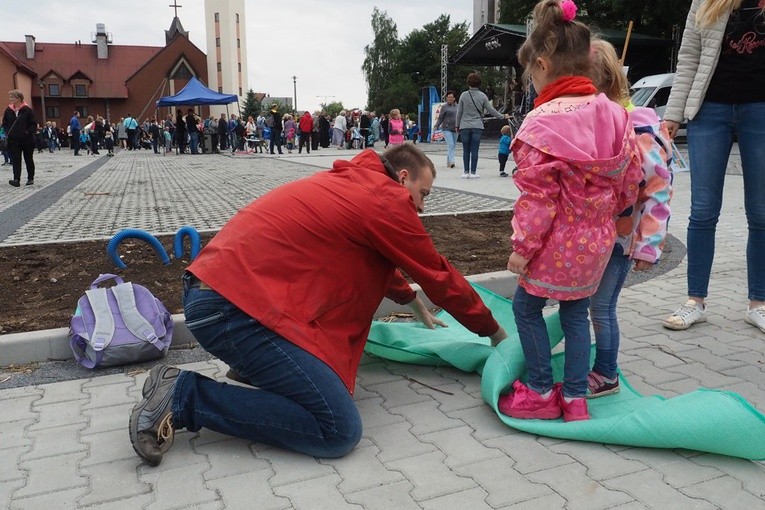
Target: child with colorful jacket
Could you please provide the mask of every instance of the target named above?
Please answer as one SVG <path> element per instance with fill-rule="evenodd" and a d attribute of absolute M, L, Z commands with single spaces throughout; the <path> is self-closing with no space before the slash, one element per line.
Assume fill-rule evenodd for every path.
<path fill-rule="evenodd" d="M 633 127 L 624 108 L 598 94 L 590 78 L 590 32 L 587 26 L 574 20 L 576 7 L 572 1 L 542 0 L 534 9 L 535 26 L 519 51 L 519 58 L 539 94 L 511 146 L 518 168 L 513 177 L 521 193 L 514 206 L 512 248 L 507 269 L 519 275 L 518 288 L 512 302 L 520 341 L 526 360 L 528 377 L 526 383 L 515 381 L 512 393 L 500 397 L 499 410 L 514 418 L 556 419 L 562 415 L 565 421 L 586 420 L 590 418 L 585 398 L 591 345 L 588 315 L 589 298 L 596 290 L 612 251 L 616 235 L 615 216 L 635 202 L 642 176 Z M 563 383 L 553 383 L 550 342 L 542 312 L 549 298 L 558 300 L 561 323 L 565 337 L 565 365 Z"/>
<path fill-rule="evenodd" d="M 617 362 L 620 334 L 616 311 L 619 294 L 634 260 L 634 269 L 640 271 L 649 270 L 659 261 L 666 238 L 672 192 L 672 174 L 670 170 L 672 151 L 670 137 L 666 126 L 651 108 L 635 108 L 629 101 L 629 85 L 614 47 L 607 41 L 595 39 L 591 43 L 592 76 L 596 87 L 614 102 L 626 106 L 636 133 L 638 150 L 641 158 L 643 178 L 640 184 L 638 202 L 620 213 L 616 219 L 617 239 L 597 291 L 591 298 L 590 315 L 596 339 L 596 356 L 592 370 L 588 376 L 588 397 L 593 398 L 619 392 L 618 367 Z"/>

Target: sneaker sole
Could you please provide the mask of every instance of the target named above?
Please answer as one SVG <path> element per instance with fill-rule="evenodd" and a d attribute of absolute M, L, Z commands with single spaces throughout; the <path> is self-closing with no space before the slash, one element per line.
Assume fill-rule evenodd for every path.
<path fill-rule="evenodd" d="M 679 324 L 670 323 L 663 321 L 662 323 L 665 328 L 677 331 L 685 330 L 689 328 L 694 324 L 702 322 L 706 322 L 707 320 L 706 316 L 703 316 L 698 319 L 688 324 Z"/>
<path fill-rule="evenodd" d="M 137 423 L 141 412 L 160 385 L 156 384 L 158 380 L 160 371 L 162 367 L 158 365 L 152 368 L 143 386 L 142 391 L 143 400 L 135 405 L 129 419 L 129 434 L 132 446 L 137 455 L 150 465 L 155 466 L 160 464 L 164 453 L 169 450 L 174 441 L 174 435 L 160 447 L 160 455 L 159 459 L 148 458 L 138 447 L 138 438 Z"/>
<path fill-rule="evenodd" d="M 761 332 L 765 333 L 765 329 L 764 329 L 757 324 L 756 321 L 752 320 L 747 314 L 744 319 L 745 322 L 755 327 L 761 331 Z"/>
<path fill-rule="evenodd" d="M 587 399 L 592 399 L 619 393 L 620 389 L 621 388 L 618 387 L 614 388 L 597 393 L 589 393 L 585 395 L 586 400 Z"/>

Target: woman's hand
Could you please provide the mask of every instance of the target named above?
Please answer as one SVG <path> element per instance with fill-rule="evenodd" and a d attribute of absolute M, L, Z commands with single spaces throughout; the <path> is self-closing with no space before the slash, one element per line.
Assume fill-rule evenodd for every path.
<path fill-rule="evenodd" d="M 418 320 L 428 328 L 434 330 L 436 325 L 443 327 L 448 327 L 448 325 L 439 319 L 435 317 L 420 298 L 417 297 L 407 305 L 411 308 L 411 309 Z"/>
<path fill-rule="evenodd" d="M 513 252 L 510 256 L 508 261 L 507 268 L 510 271 L 516 274 L 522 274 L 524 271 L 529 261 L 529 260 L 521 256 L 517 252 Z"/>
<path fill-rule="evenodd" d="M 680 125 L 679 123 L 674 121 L 668 120 L 666 120 L 665 123 L 667 127 L 669 133 L 670 139 L 674 139 L 676 135 Z"/>
<path fill-rule="evenodd" d="M 498 330 L 493 334 L 489 337 L 491 341 L 491 346 L 495 347 L 502 341 L 506 339 L 508 335 L 501 325 Z"/>

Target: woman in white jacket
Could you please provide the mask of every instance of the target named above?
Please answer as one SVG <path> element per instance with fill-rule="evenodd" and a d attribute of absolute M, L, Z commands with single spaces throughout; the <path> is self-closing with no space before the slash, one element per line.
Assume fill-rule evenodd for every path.
<path fill-rule="evenodd" d="M 746 216 L 749 230 L 747 247 L 748 293 L 749 305 L 744 320 L 765 332 L 765 199 L 765 72 L 765 3 L 761 0 L 693 0 L 688 16 L 678 59 L 677 70 L 664 119 L 673 138 L 681 122 L 688 119 L 688 144 L 691 172 L 691 211 L 687 234 L 688 264 L 688 301 L 662 323 L 669 329 L 681 330 L 706 320 L 706 299 L 713 259 L 716 227 L 721 209 L 725 174 L 734 134 L 738 137 L 743 171 Z"/>
<path fill-rule="evenodd" d="M 346 111 L 342 109 L 337 116 L 334 121 L 332 141 L 332 145 L 337 146 L 338 149 L 342 149 L 345 142 L 345 135 L 347 128 Z"/>

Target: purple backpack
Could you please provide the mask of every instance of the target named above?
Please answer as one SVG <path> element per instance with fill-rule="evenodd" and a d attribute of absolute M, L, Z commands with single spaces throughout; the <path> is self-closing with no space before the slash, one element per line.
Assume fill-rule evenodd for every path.
<path fill-rule="evenodd" d="M 70 344 L 76 360 L 85 368 L 108 367 L 161 358 L 165 355 L 171 343 L 173 328 L 173 321 L 165 306 L 147 289 L 140 285 L 125 282 L 118 276 L 111 274 L 102 274 L 91 284 L 90 288 L 79 300 L 75 312 L 70 321 Z M 98 287 L 98 284 L 113 278 L 118 284 L 108 288 Z"/>

